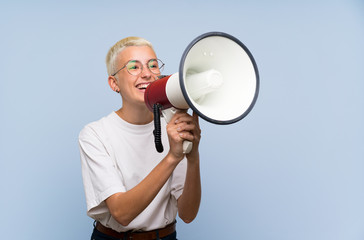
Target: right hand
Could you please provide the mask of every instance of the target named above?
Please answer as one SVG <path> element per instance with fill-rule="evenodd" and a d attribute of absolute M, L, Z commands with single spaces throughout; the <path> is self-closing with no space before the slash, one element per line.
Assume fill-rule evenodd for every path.
<path fill-rule="evenodd" d="M 167 133 L 168 135 L 170 148 L 169 153 L 178 161 L 182 160 L 185 155 L 183 152 L 183 142 L 186 140 L 193 142 L 196 141 L 196 137 L 193 135 L 193 131 L 196 127 L 195 126 L 196 124 L 193 117 L 187 113 L 187 110 L 183 111 L 180 110 L 176 112 L 167 126 Z"/>
<path fill-rule="evenodd" d="M 178 110 L 174 115 L 170 121 L 167 126 L 167 131 L 169 142 L 170 147 L 169 152 L 178 162 L 182 160 L 184 156 L 183 149 L 183 143 L 184 139 L 181 137 L 185 134 L 188 134 L 188 132 L 184 131 L 183 132 L 179 131 L 179 119 L 187 114 L 188 113 Z"/>

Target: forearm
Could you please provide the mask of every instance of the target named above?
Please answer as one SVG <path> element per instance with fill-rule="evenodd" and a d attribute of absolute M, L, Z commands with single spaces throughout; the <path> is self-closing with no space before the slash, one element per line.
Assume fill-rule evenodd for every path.
<path fill-rule="evenodd" d="M 192 161 L 188 160 L 187 168 L 186 177 L 184 188 L 182 194 L 178 200 L 178 208 L 179 216 L 183 221 L 187 223 L 192 222 L 197 215 L 199 209 L 201 198 L 201 189 L 200 170 L 199 161 L 198 157 Z"/>
<path fill-rule="evenodd" d="M 106 200 L 106 203 L 113 217 L 122 225 L 126 226 L 134 219 L 150 204 L 166 182 L 179 162 L 170 155 L 169 153 L 150 173 L 146 178 L 141 181 L 138 185 L 126 192 L 121 193 L 117 193 L 113 195 Z"/>

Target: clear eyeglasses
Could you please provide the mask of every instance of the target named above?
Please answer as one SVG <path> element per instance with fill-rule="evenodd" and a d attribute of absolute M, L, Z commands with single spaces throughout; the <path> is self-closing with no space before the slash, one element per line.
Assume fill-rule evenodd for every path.
<path fill-rule="evenodd" d="M 136 76 L 143 72 L 143 65 L 140 61 L 136 60 L 129 60 L 124 66 L 118 70 L 113 74 L 110 76 L 115 76 L 118 72 L 125 68 L 127 69 L 128 73 L 134 76 Z M 149 70 L 154 74 L 155 74 L 159 75 L 163 70 L 165 64 L 160 60 L 158 59 L 150 59 L 146 64 Z"/>

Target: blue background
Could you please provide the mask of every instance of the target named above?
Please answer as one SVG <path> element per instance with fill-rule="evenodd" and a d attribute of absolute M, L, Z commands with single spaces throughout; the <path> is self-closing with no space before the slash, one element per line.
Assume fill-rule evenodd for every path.
<path fill-rule="evenodd" d="M 86 207 L 82 182 L 77 139 L 82 126 L 120 108 L 120 98 L 108 88 L 104 59 L 109 48 L 119 39 L 133 35 L 144 37 L 154 44 L 157 54 L 167 64 L 164 73 L 176 73 L 184 49 L 196 36 L 211 31 L 222 31 L 237 37 L 250 49 L 258 65 L 261 82 L 260 94 L 255 107 L 247 117 L 234 125 L 220 126 L 201 121 L 202 130 L 201 155 L 203 195 L 200 212 L 196 220 L 188 225 L 178 221 L 179 239 L 314 240 L 364 240 L 364 123 L 364 3 L 358 0 L 260 1 L 115 1 L 15 1 L 0 2 L 0 122 L 0 189 L 1 239 L 88 239 L 92 230 L 92 220 L 86 216 Z"/>

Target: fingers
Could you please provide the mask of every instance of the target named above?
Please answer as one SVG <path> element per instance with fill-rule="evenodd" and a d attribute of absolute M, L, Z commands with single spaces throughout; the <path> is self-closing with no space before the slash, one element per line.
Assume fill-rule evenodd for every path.
<path fill-rule="evenodd" d="M 190 132 L 185 131 L 183 132 L 179 132 L 179 137 L 183 140 L 187 140 L 192 142 L 196 139 L 194 135 Z"/>
<path fill-rule="evenodd" d="M 173 116 L 171 120 L 167 126 L 167 131 L 169 139 L 170 147 L 170 152 L 174 155 L 179 157 L 184 154 L 183 151 L 183 143 L 185 140 L 193 142 L 193 147 L 191 151 L 187 156 L 193 156 L 198 154 L 198 148 L 201 137 L 201 133 L 198 116 L 195 112 L 191 116 L 185 111 L 177 111 Z"/>
<path fill-rule="evenodd" d="M 193 116 L 191 116 L 186 113 L 179 113 L 174 121 L 175 125 L 176 125 L 176 129 L 182 139 L 192 141 L 199 141 L 200 137 L 201 129 L 200 131 L 198 116 L 196 113 L 193 113 Z"/>
<path fill-rule="evenodd" d="M 198 115 L 194 112 L 192 116 L 186 113 L 186 111 L 177 111 L 172 118 L 169 124 L 171 134 L 174 135 L 173 132 L 173 128 L 175 132 L 176 131 L 179 137 L 185 140 L 193 141 L 195 140 L 199 141 L 201 132 L 199 124 L 199 119 Z"/>
<path fill-rule="evenodd" d="M 175 116 L 174 123 L 177 124 L 183 122 L 190 123 L 194 121 L 193 118 L 194 117 L 192 117 L 186 113 L 176 113 Z"/>

